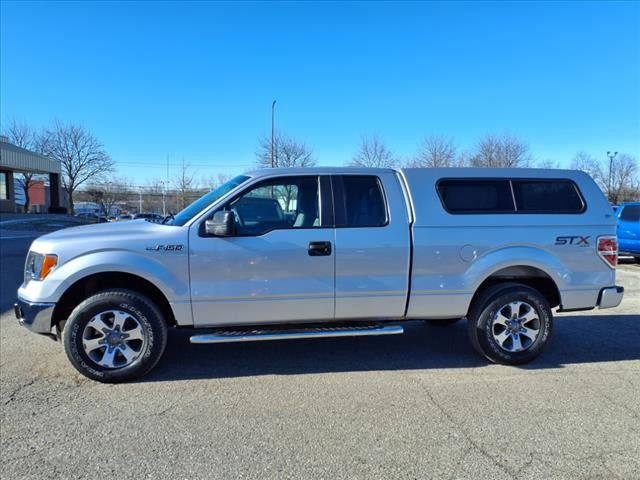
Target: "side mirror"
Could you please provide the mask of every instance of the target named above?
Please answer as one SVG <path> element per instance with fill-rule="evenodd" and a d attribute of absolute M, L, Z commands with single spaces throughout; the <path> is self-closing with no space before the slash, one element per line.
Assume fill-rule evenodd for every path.
<path fill-rule="evenodd" d="M 223 237 L 233 236 L 235 233 L 235 218 L 233 212 L 227 211 L 219 211 L 214 214 L 212 219 L 205 222 L 205 234 Z"/>

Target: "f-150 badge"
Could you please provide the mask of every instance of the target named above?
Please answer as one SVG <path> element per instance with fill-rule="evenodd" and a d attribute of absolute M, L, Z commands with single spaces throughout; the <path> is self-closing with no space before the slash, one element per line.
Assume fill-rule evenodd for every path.
<path fill-rule="evenodd" d="M 182 251 L 184 246 L 181 244 L 172 244 L 166 245 L 160 244 L 155 246 L 147 247 L 146 248 L 147 251 L 154 251 L 165 252 L 176 251 L 174 252 Z"/>

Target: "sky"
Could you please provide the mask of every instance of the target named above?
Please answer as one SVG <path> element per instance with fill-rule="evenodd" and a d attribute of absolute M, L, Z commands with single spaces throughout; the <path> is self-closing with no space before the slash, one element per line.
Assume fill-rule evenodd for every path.
<path fill-rule="evenodd" d="M 342 3 L 70 2 L 1 2 L 0 7 L 0 122 L 15 119 L 40 127 L 58 120 L 83 124 L 98 137 L 117 164 L 117 175 L 142 185 L 155 178 L 162 179 L 176 175 L 183 158 L 199 176 L 239 173 L 254 166 L 258 138 L 271 132 L 271 101 L 276 100 L 276 129 L 308 144 L 320 165 L 342 165 L 351 159 L 364 135 L 378 134 L 393 152 L 405 158 L 414 155 L 425 135 L 451 136 L 460 151 L 471 150 L 486 133 L 511 133 L 526 141 L 535 160 L 553 160 L 566 167 L 579 149 L 603 159 L 608 149 L 640 156 L 640 2 L 564 3 L 395 3 L 373 2 Z"/>

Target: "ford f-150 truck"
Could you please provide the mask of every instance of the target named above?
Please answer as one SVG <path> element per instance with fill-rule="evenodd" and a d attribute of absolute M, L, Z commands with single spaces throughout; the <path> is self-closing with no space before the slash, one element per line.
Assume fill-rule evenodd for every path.
<path fill-rule="evenodd" d="M 35 332 L 61 339 L 70 362 L 83 375 L 102 382 L 124 381 L 146 374 L 162 358 L 169 327 L 192 328 L 192 344 L 247 341 L 398 334 L 403 332 L 403 322 L 422 319 L 442 326 L 466 318 L 471 343 L 479 353 L 494 363 L 521 364 L 538 356 L 552 333 L 552 308 L 565 311 L 615 307 L 622 301 L 623 289 L 614 283 L 617 259 L 616 218 L 602 193 L 589 175 L 578 171 L 526 169 L 417 169 L 302 168 L 260 170 L 237 176 L 199 199 L 163 224 L 139 220 L 64 229 L 36 239 L 29 250 L 14 312 L 22 325 Z"/>

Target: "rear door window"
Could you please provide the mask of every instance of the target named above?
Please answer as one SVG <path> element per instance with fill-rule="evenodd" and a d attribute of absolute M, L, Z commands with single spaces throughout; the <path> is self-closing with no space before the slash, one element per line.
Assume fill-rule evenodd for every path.
<path fill-rule="evenodd" d="M 518 212 L 529 213 L 579 213 L 584 211 L 584 203 L 575 184 L 568 180 L 512 180 L 514 195 Z"/>
<path fill-rule="evenodd" d="M 449 213 L 458 214 L 480 214 L 503 213 L 511 213 L 515 211 L 509 180 L 473 179 L 446 179 L 438 182 L 438 192 L 445 208 Z"/>
<path fill-rule="evenodd" d="M 333 178 L 336 192 L 336 227 L 380 227 L 386 225 L 388 217 L 384 193 L 379 179 L 375 176 L 346 175 Z"/>

